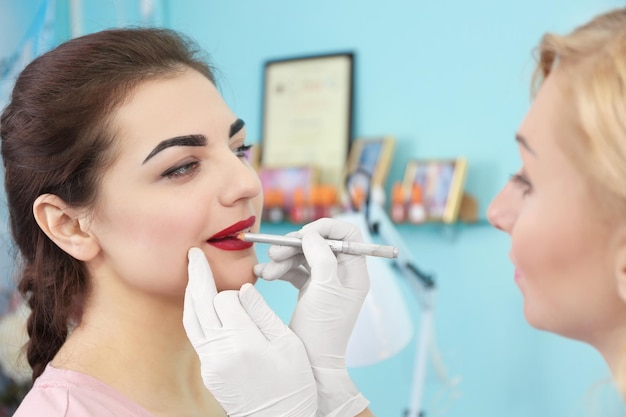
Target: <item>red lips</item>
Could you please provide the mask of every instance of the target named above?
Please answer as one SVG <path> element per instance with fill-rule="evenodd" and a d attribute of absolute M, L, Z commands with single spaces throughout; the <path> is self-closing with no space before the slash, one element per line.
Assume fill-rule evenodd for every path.
<path fill-rule="evenodd" d="M 207 243 L 222 250 L 233 251 L 249 249 L 254 244 L 251 242 L 246 242 L 238 239 L 237 234 L 252 227 L 256 220 L 255 216 L 251 216 L 250 218 L 236 223 L 228 227 L 217 233 L 207 240 Z"/>

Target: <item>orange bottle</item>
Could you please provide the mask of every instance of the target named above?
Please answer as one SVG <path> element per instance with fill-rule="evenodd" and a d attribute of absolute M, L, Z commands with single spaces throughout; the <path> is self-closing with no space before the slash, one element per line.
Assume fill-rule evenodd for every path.
<path fill-rule="evenodd" d="M 282 190 L 278 189 L 267 189 L 264 194 L 264 200 L 263 219 L 271 223 L 278 223 L 284 221 L 285 215 L 284 198 L 284 194 Z"/>
<path fill-rule="evenodd" d="M 300 224 L 305 223 L 311 220 L 309 203 L 307 197 L 305 190 L 301 187 L 297 187 L 293 192 L 292 203 L 290 210 L 290 219 L 293 223 Z"/>
<path fill-rule="evenodd" d="M 317 187 L 317 204 L 318 202 L 317 214 L 318 218 L 325 217 L 331 217 L 338 212 L 337 189 L 332 185 L 328 184 L 324 184 Z"/>
<path fill-rule="evenodd" d="M 423 223 L 426 219 L 426 211 L 423 203 L 422 192 L 421 186 L 417 184 L 413 184 L 411 192 L 411 198 L 409 203 L 407 215 L 409 222 L 414 224 L 418 224 Z"/>
<path fill-rule="evenodd" d="M 391 220 L 396 223 L 401 223 L 406 221 L 407 214 L 406 205 L 406 200 L 404 194 L 404 190 L 400 182 L 395 182 L 392 188 L 392 197 L 390 207 L 390 212 Z"/>
<path fill-rule="evenodd" d="M 354 209 L 358 211 L 362 209 L 365 202 L 365 192 L 362 187 L 358 186 L 355 186 L 350 193 L 351 199 L 352 204 Z"/>

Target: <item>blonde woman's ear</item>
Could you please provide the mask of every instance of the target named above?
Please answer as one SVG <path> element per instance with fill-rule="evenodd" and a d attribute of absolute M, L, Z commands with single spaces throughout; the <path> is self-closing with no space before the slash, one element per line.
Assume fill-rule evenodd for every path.
<path fill-rule="evenodd" d="M 618 258 L 615 267 L 615 276 L 618 293 L 622 301 L 626 304 L 626 248 L 624 249 L 620 249 L 620 253 L 618 254 Z"/>
<path fill-rule="evenodd" d="M 36 199 L 33 205 L 33 214 L 39 226 L 46 235 L 58 246 L 67 253 L 78 260 L 85 261 L 90 260 L 98 254 L 100 250 L 97 240 L 89 231 L 86 222 L 80 219 L 78 210 L 71 207 L 59 197 L 53 194 L 43 194 Z"/>

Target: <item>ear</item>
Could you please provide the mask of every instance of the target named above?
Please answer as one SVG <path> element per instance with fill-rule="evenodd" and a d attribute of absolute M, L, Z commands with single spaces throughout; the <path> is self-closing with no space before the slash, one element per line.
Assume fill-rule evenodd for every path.
<path fill-rule="evenodd" d="M 99 253 L 100 249 L 96 238 L 89 231 L 87 218 L 80 218 L 80 210 L 71 207 L 56 195 L 50 194 L 43 194 L 36 199 L 33 205 L 33 211 L 35 219 L 42 230 L 52 241 L 64 251 L 76 259 L 83 261 L 88 261 L 92 259 Z"/>
<path fill-rule="evenodd" d="M 623 302 L 626 303 L 626 243 L 622 238 L 616 251 L 615 264 L 615 276 L 617 287 L 618 293 Z"/>
<path fill-rule="evenodd" d="M 624 247 L 618 249 L 615 268 L 615 275 L 618 292 L 619 296 L 625 304 L 626 302 L 626 248 L 622 248 Z"/>

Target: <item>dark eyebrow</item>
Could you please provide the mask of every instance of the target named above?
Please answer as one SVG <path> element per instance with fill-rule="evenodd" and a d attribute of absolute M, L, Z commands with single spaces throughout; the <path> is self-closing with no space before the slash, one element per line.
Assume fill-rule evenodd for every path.
<path fill-rule="evenodd" d="M 238 119 L 231 125 L 230 129 L 229 138 L 231 138 L 236 134 L 244 127 L 245 123 L 242 119 Z"/>
<path fill-rule="evenodd" d="M 141 164 L 144 164 L 150 159 L 163 150 L 173 146 L 206 146 L 207 140 L 205 136 L 199 134 L 190 135 L 180 136 L 164 140 L 157 145 L 144 160 Z"/>
<path fill-rule="evenodd" d="M 535 152 L 530 146 L 525 138 L 519 134 L 516 134 L 515 139 L 520 145 L 524 147 L 527 151 L 536 156 L 536 154 Z"/>

